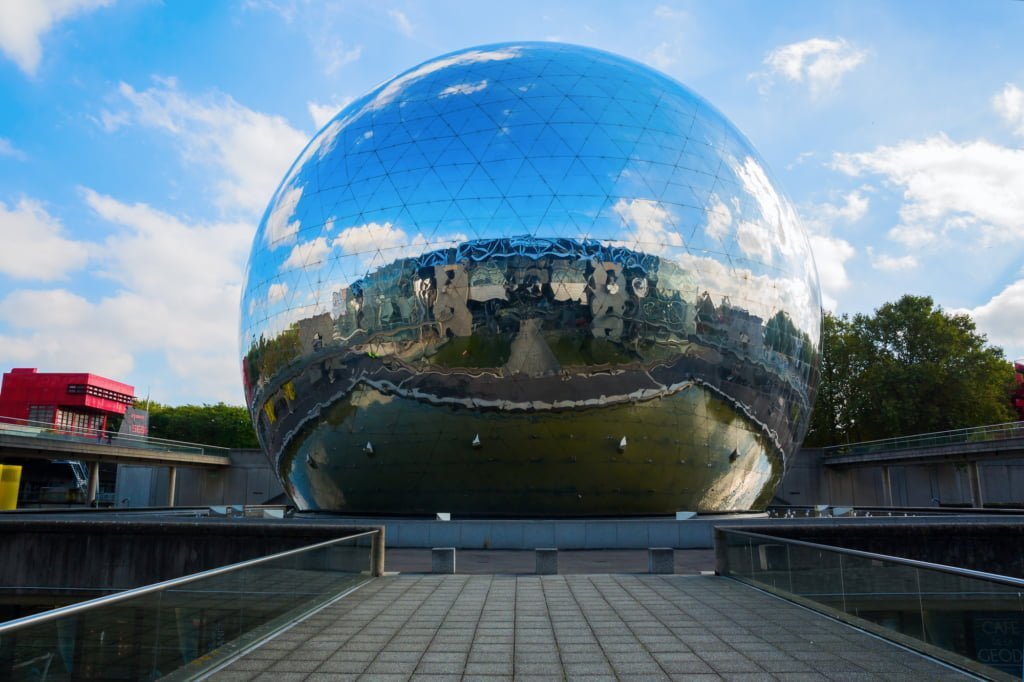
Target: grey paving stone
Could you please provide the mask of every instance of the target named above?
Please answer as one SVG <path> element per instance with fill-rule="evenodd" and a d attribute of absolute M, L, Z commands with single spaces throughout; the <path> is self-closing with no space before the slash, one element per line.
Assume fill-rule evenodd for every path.
<path fill-rule="evenodd" d="M 272 664 L 267 670 L 268 672 L 297 673 L 301 672 L 306 673 L 314 671 L 323 661 L 321 660 L 315 660 L 292 658 L 280 660 Z"/>
<path fill-rule="evenodd" d="M 378 674 L 411 674 L 417 667 L 418 661 L 384 661 L 376 660 L 366 668 L 366 673 L 371 675 Z"/>
<path fill-rule="evenodd" d="M 614 676 L 614 673 L 610 665 L 603 663 L 570 663 L 566 662 L 563 667 L 565 674 L 571 678 L 585 677 L 590 678 L 597 676 Z"/>
<path fill-rule="evenodd" d="M 274 662 L 264 659 L 254 659 L 246 657 L 232 663 L 226 670 L 233 672 L 241 672 L 248 671 L 251 677 L 251 672 L 261 672 L 268 669 Z"/>
<path fill-rule="evenodd" d="M 496 675 L 511 676 L 513 672 L 513 666 L 511 661 L 505 662 L 491 662 L 489 663 L 471 661 L 465 665 L 464 674 L 467 676 L 489 676 Z"/>
<path fill-rule="evenodd" d="M 249 682 L 252 680 L 253 676 L 252 672 L 240 671 L 222 670 L 207 678 L 216 682 Z"/>

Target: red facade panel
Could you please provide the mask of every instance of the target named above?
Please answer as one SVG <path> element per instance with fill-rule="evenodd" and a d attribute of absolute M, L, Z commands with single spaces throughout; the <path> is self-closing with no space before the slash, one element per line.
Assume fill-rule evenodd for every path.
<path fill-rule="evenodd" d="M 44 413 L 53 414 L 47 419 L 55 419 L 60 411 L 66 412 L 102 415 L 104 424 L 108 415 L 122 415 L 134 400 L 134 386 L 89 373 L 41 373 L 31 368 L 16 368 L 4 374 L 0 388 L 0 416 L 18 419 L 28 419 L 32 411 L 34 420 Z M 49 411 L 42 408 L 54 408 Z"/>

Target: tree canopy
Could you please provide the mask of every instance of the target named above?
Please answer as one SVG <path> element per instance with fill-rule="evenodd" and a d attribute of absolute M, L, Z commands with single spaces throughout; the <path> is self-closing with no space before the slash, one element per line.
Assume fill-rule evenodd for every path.
<path fill-rule="evenodd" d="M 259 447 L 248 411 L 244 407 L 228 405 L 224 403 L 197 405 L 167 406 L 152 401 L 148 402 L 139 402 L 138 407 L 149 410 L 150 418 L 149 432 L 152 437 L 233 448 L 254 448 Z"/>
<path fill-rule="evenodd" d="M 989 346 L 968 315 L 945 313 L 930 297 L 906 295 L 894 303 L 886 303 L 871 315 L 837 316 L 826 313 L 823 326 L 821 380 L 806 445 L 823 446 L 1011 421 L 1016 418 L 1009 397 L 1014 383 L 1013 368 L 998 347 Z"/>

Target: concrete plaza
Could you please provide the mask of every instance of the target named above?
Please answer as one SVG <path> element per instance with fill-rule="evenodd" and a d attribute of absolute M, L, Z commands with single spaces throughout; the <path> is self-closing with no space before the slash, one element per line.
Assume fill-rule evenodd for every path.
<path fill-rule="evenodd" d="M 611 574 L 533 576 L 519 575 L 404 575 L 377 578 L 252 650 L 212 675 L 211 679 L 285 682 L 304 680 L 606 679 L 611 680 L 708 679 L 751 680 L 937 680 L 968 679 L 963 674 L 865 633 L 729 579 L 706 575 L 670 576 Z"/>

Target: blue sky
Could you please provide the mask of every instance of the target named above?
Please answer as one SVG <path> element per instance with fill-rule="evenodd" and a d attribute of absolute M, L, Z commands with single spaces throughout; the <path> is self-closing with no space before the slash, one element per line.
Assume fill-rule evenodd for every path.
<path fill-rule="evenodd" d="M 675 77 L 711 101 L 745 133 L 765 158 L 801 215 L 814 247 L 826 303 L 835 312 L 866 312 L 905 293 L 928 294 L 946 309 L 966 312 L 1010 358 L 1024 356 L 1024 40 L 1024 3 L 1010 0 L 981 2 L 561 2 L 295 2 L 265 0 L 231 3 L 88 0 L 0 0 L 0 368 L 31 365 L 47 371 L 92 371 L 126 381 L 161 402 L 242 402 L 236 334 L 242 275 L 253 232 L 276 186 L 308 138 L 345 103 L 399 72 L 443 52 L 479 44 L 518 40 L 558 40 L 601 48 L 645 62 Z"/>

